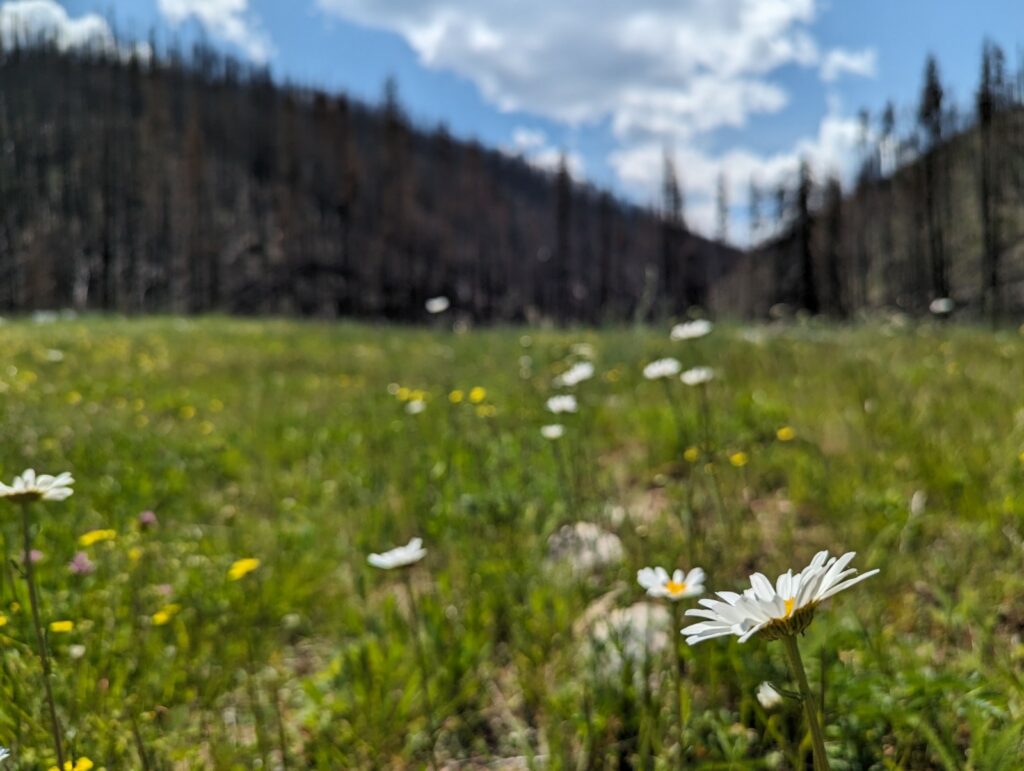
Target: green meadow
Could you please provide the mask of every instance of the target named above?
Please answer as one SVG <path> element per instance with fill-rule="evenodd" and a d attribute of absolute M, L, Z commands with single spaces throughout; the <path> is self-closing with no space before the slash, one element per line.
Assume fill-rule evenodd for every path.
<path fill-rule="evenodd" d="M 545 769 L 811 769 L 811 743 L 797 699 L 765 708 L 755 694 L 762 681 L 795 691 L 780 642 L 729 637 L 687 646 L 678 631 L 697 599 L 670 602 L 646 597 L 635 576 L 644 566 L 706 570 L 708 591 L 741 591 L 754 570 L 772 577 L 805 566 L 818 550 L 857 551 L 855 567 L 882 572 L 821 605 L 799 643 L 823 719 L 832 769 L 1019 769 L 1024 763 L 1024 338 L 1016 332 L 926 324 L 852 326 L 718 326 L 704 338 L 673 343 L 666 329 L 447 331 L 380 326 L 215 319 L 85 320 L 0 325 L 0 481 L 9 483 L 25 469 L 75 475 L 73 497 L 30 505 L 41 618 L 52 660 L 52 689 L 68 761 L 74 769 Z M 48 769 L 57 761 L 27 592 L 19 506 L 0 498 L 4 562 L 0 577 L 0 743 L 13 753 L 5 768 Z M 644 379 L 643 365 L 666 355 L 716 371 L 706 388 Z M 419 536 L 428 554 L 411 566 L 381 571 L 366 558 Z M 552 387 L 554 377 L 588 358 L 595 376 L 568 390 Z M 579 412 L 554 416 L 544 408 L 551 394 L 572 391 Z M 544 438 L 541 426 L 563 424 L 561 438 Z"/>

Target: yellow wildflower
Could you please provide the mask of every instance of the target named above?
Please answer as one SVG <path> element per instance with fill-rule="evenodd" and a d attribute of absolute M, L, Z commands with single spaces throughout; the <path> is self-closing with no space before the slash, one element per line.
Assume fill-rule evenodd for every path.
<path fill-rule="evenodd" d="M 700 453 L 697 447 L 691 446 L 684 451 L 683 456 L 686 461 L 691 463 L 695 463 L 699 458 Z"/>
<path fill-rule="evenodd" d="M 469 400 L 475 404 L 480 404 L 486 399 L 487 395 L 486 389 L 480 386 L 476 386 L 469 391 Z"/>
<path fill-rule="evenodd" d="M 6 615 L 2 613 L 0 613 L 0 627 L 4 626 L 8 623 L 8 619 Z"/>
<path fill-rule="evenodd" d="M 73 762 L 69 760 L 64 762 L 64 771 L 90 771 L 96 766 L 88 757 L 80 757 Z M 55 765 L 50 767 L 49 771 L 60 771 L 59 767 Z"/>
<path fill-rule="evenodd" d="M 74 628 L 74 622 L 70 620 L 62 620 L 58 621 L 50 622 L 50 631 L 56 634 L 70 633 Z"/>
<path fill-rule="evenodd" d="M 260 560 L 255 558 L 243 558 L 233 563 L 228 572 L 228 578 L 233 581 L 239 580 L 249 573 L 257 569 L 260 564 Z"/>
<path fill-rule="evenodd" d="M 449 401 L 453 404 L 458 404 L 462 402 L 464 398 L 464 392 L 459 389 L 454 389 L 449 394 Z"/>
<path fill-rule="evenodd" d="M 156 626 L 160 626 L 165 625 L 177 614 L 180 609 L 180 605 L 173 603 L 166 605 L 158 611 L 152 615 L 152 623 Z"/>
<path fill-rule="evenodd" d="M 128 554 L 129 559 L 133 562 L 137 562 L 142 558 L 143 552 L 141 548 L 136 546 L 129 549 Z"/>
<path fill-rule="evenodd" d="M 794 429 L 787 425 L 777 429 L 776 435 L 779 441 L 786 442 L 792 441 L 796 435 Z"/>
<path fill-rule="evenodd" d="M 113 540 L 116 538 L 116 531 L 112 529 L 98 529 L 83 534 L 79 539 L 79 544 L 84 547 L 89 547 L 99 542 Z"/>
<path fill-rule="evenodd" d="M 412 396 L 412 390 L 407 387 L 401 386 L 397 391 L 395 395 L 401 401 L 407 401 L 411 400 Z"/>
<path fill-rule="evenodd" d="M 730 463 L 735 467 L 740 468 L 746 465 L 750 461 L 746 452 L 738 451 L 729 456 Z"/>

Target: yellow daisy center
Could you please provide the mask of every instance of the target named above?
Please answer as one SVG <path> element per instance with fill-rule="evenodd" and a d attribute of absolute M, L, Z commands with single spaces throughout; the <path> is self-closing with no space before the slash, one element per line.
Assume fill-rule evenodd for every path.
<path fill-rule="evenodd" d="M 785 613 L 784 618 L 790 618 L 794 610 L 795 602 L 795 598 L 791 598 L 784 601 L 785 605 Z"/>
<path fill-rule="evenodd" d="M 665 587 L 670 594 L 675 595 L 683 593 L 687 589 L 687 584 L 670 580 L 666 582 Z"/>

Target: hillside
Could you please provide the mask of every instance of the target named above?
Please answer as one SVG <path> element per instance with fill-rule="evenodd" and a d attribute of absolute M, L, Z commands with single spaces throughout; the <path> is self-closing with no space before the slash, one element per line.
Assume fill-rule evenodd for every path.
<path fill-rule="evenodd" d="M 525 320 L 600 321 L 673 314 L 704 300 L 708 286 L 739 254 L 591 187 L 575 184 L 564 171 L 549 175 L 503 153 L 453 138 L 442 128 L 427 131 L 410 123 L 392 90 L 379 106 L 274 83 L 265 72 L 198 48 L 187 57 L 173 51 L 151 62 L 99 53 L 67 53 L 38 47 L 4 53 L 0 61 L 0 313 L 59 307 L 124 312 L 292 314 L 413 320 L 424 316 L 423 300 L 444 293 L 462 314 L 477 321 Z"/>
<path fill-rule="evenodd" d="M 937 80 L 930 87 L 926 81 L 916 123 L 901 135 L 894 130 L 891 110 L 882 118 L 873 146 L 869 146 L 855 187 L 843 195 L 836 180 L 814 179 L 807 171 L 788 188 L 776 192 L 781 212 L 772 235 L 735 262 L 735 269 L 713 288 L 710 305 L 732 315 L 764 318 L 775 305 L 841 316 L 882 309 L 895 309 L 914 314 L 926 313 L 935 298 L 952 298 L 958 315 L 999 320 L 1018 320 L 1024 316 L 1024 97 L 1019 76 L 1016 81 L 1002 73 L 1002 53 L 990 46 L 986 51 L 973 112 L 959 112 L 944 102 L 933 63 L 925 71 Z"/>

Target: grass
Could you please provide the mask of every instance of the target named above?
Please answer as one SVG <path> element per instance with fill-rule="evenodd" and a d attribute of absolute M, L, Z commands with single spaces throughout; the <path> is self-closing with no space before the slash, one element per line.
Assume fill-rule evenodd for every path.
<path fill-rule="evenodd" d="M 713 641 L 689 649 L 664 622 L 675 607 L 643 606 L 635 570 L 653 564 L 707 569 L 709 589 L 736 589 L 753 569 L 773 575 L 803 565 L 820 548 L 858 551 L 857 566 L 883 571 L 821 610 L 801 644 L 812 687 L 822 693 L 833 769 L 1015 769 L 1024 757 L 1024 570 L 1024 339 L 1014 333 L 950 327 L 721 328 L 698 342 L 670 343 L 662 330 L 448 332 L 381 327 L 225 320 L 88 320 L 0 326 L 0 480 L 25 469 L 74 472 L 77 492 L 67 501 L 34 507 L 43 622 L 74 621 L 71 632 L 50 632 L 55 695 L 69 753 L 107 769 L 392 768 L 438 766 L 473 768 L 506 758 L 510 768 L 809 768 L 810 746 L 796 701 L 766 712 L 753 695 L 762 680 L 792 690 L 781 643 Z M 4 568 L 0 576 L 0 743 L 13 749 L 9 768 L 45 768 L 55 762 L 22 571 L 18 511 L 3 505 Z M 581 341 L 593 346 L 598 376 L 576 388 L 582 407 L 557 443 L 540 437 L 551 382 Z M 664 354 L 713 367 L 709 455 L 695 392 L 675 382 L 670 393 L 639 375 L 643 364 Z M 619 539 L 621 558 L 575 570 L 553 544 L 562 526 L 592 521 Z M 404 573 L 373 570 L 365 556 L 422 535 L 429 555 Z M 426 391 L 427 410 L 411 416 L 388 384 Z M 449 402 L 449 391 L 486 388 L 483 403 Z M 233 562 L 260 559 L 259 567 L 235 582 L 227 577 Z M 81 550 L 96 569 L 80 576 L 66 566 Z M 117 535 L 83 547 L 80 536 L 104 528 Z M 142 511 L 155 511 L 159 524 L 141 526 Z"/>

